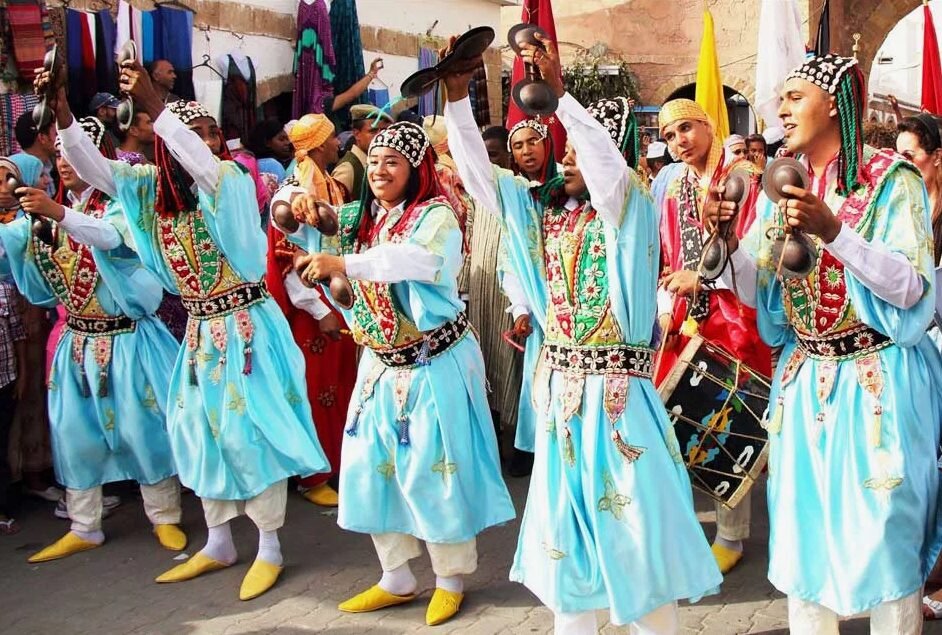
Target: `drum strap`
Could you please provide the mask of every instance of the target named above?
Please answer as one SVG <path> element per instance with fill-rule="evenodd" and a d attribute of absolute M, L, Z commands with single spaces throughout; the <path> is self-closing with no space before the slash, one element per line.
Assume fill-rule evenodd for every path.
<path fill-rule="evenodd" d="M 697 271 L 700 264 L 702 253 L 702 243 L 701 228 L 699 222 L 699 213 L 698 194 L 686 172 L 681 180 L 680 198 L 680 231 L 683 265 L 684 270 Z M 706 289 L 688 299 L 688 316 L 698 321 L 707 317 L 709 310 L 709 300 Z"/>

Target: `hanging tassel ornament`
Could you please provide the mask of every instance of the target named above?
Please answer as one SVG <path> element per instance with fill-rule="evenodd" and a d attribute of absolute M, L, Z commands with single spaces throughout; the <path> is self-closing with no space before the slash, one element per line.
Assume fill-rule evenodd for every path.
<path fill-rule="evenodd" d="M 408 416 L 403 415 L 398 418 L 399 440 L 400 445 L 406 446 L 410 444 Z"/>
<path fill-rule="evenodd" d="M 244 363 L 242 371 L 242 375 L 251 375 L 253 366 L 252 363 L 252 346 L 246 346 L 244 353 Z"/>
<path fill-rule="evenodd" d="M 425 337 L 416 360 L 416 364 L 420 366 L 426 366 L 430 364 L 430 356 L 429 358 L 430 350 L 429 341 L 427 337 Z"/>
<path fill-rule="evenodd" d="M 80 370 L 81 375 L 81 379 L 82 395 L 85 399 L 91 397 L 91 391 L 90 386 L 86 372 L 83 365 Z"/>
<path fill-rule="evenodd" d="M 617 450 L 621 453 L 628 463 L 632 463 L 638 459 L 644 452 L 646 449 L 638 446 L 633 446 L 625 442 L 619 432 L 615 430 L 612 435 L 612 439 L 615 445 Z"/>
<path fill-rule="evenodd" d="M 883 410 L 881 405 L 877 404 L 874 408 L 873 413 L 873 418 L 869 430 L 869 441 L 873 447 L 879 447 L 882 442 L 882 418 Z"/>
<path fill-rule="evenodd" d="M 565 442 L 564 443 L 564 450 L 566 463 L 571 467 L 575 467 L 575 455 L 574 446 L 571 429 L 567 426 L 564 431 Z"/>
<path fill-rule="evenodd" d="M 784 398 L 780 395 L 776 401 L 775 411 L 774 412 L 771 420 L 766 427 L 767 432 L 770 434 L 777 434 L 781 432 L 783 421 L 783 416 Z"/>
<path fill-rule="evenodd" d="M 189 384 L 192 386 L 197 386 L 197 381 L 196 364 L 195 353 L 192 353 L 187 361 L 189 374 Z"/>
<path fill-rule="evenodd" d="M 106 370 L 102 370 L 99 374 L 98 391 L 98 397 L 103 398 L 108 396 L 108 374 Z"/>
<path fill-rule="evenodd" d="M 363 408 L 362 403 L 358 405 L 353 414 L 353 416 L 350 422 L 347 426 L 345 430 L 346 434 L 351 437 L 355 437 L 357 433 L 359 418 L 361 414 Z"/>

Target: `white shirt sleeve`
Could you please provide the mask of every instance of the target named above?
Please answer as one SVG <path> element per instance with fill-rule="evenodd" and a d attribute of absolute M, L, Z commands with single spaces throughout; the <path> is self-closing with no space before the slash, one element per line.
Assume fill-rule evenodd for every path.
<path fill-rule="evenodd" d="M 910 262 L 903 254 L 890 251 L 880 243 L 870 242 L 843 223 L 839 235 L 829 244 L 824 247 L 836 258 L 859 280 L 878 297 L 901 309 L 908 309 L 915 305 L 923 295 L 924 282 Z"/>
<path fill-rule="evenodd" d="M 163 139 L 172 155 L 191 176 L 202 191 L 209 193 L 215 193 L 219 178 L 219 162 L 207 145 L 198 135 L 187 127 L 180 119 L 166 108 L 154 122 L 154 132 Z"/>
<path fill-rule="evenodd" d="M 285 289 L 292 304 L 296 307 L 309 313 L 314 319 L 319 320 L 331 313 L 331 309 L 321 299 L 319 294 L 316 289 L 305 287 L 301 281 L 297 272 L 292 271 L 285 278 Z"/>
<path fill-rule="evenodd" d="M 493 167 L 488 157 L 487 150 L 474 118 L 469 97 L 456 102 L 447 102 L 445 108 L 445 118 L 449 147 L 466 191 L 487 210 L 500 211 L 497 187 L 495 181 Z"/>
<path fill-rule="evenodd" d="M 624 158 L 614 144 L 609 134 L 603 127 L 574 97 L 567 93 L 560 98 L 557 113 L 567 133 L 569 141 L 576 150 L 577 164 L 585 181 L 591 197 L 592 206 L 609 223 L 617 227 L 621 224 L 629 184 L 628 169 Z"/>
<path fill-rule="evenodd" d="M 436 281 L 445 260 L 417 244 L 405 244 L 383 243 L 361 253 L 345 255 L 344 259 L 347 276 L 354 279 L 391 283 L 410 281 L 432 283 Z"/>
<path fill-rule="evenodd" d="M 724 283 L 726 287 L 734 291 L 742 303 L 754 309 L 757 304 L 757 285 L 758 269 L 756 264 L 743 248 L 738 248 L 730 256 L 730 266 L 726 267 L 720 278 Z M 733 280 L 735 271 L 735 285 Z"/>
<path fill-rule="evenodd" d="M 112 197 L 117 196 L 117 189 L 112 172 L 109 160 L 104 157 L 92 141 L 82 129 L 77 120 L 73 119 L 72 124 L 65 128 L 59 129 L 58 135 L 62 143 L 62 152 L 65 158 L 74 169 L 81 179 L 93 187 Z"/>
<path fill-rule="evenodd" d="M 658 286 L 656 295 L 657 307 L 657 312 L 658 316 L 665 315 L 663 314 L 673 315 L 674 295 L 670 293 L 667 289 L 661 286 Z"/>
<path fill-rule="evenodd" d="M 504 272 L 501 285 L 504 292 L 511 304 L 507 310 L 513 317 L 515 322 L 519 317 L 530 314 L 530 307 L 527 298 L 518 278 L 513 274 L 508 272 Z"/>
<path fill-rule="evenodd" d="M 95 248 L 107 250 L 117 248 L 124 242 L 117 229 L 109 222 L 77 212 L 70 208 L 65 207 L 63 220 L 59 221 L 59 226 L 67 232 L 72 238 L 78 242 Z"/>

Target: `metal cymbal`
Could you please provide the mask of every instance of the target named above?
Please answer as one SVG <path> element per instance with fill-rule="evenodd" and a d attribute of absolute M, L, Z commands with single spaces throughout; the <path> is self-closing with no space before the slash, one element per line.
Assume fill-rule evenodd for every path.
<path fill-rule="evenodd" d="M 762 181 L 763 190 L 773 203 L 777 203 L 783 198 L 790 198 L 783 191 L 784 185 L 790 185 L 804 189 L 808 189 L 809 183 L 807 168 L 794 158 L 782 157 L 772 161 L 765 170 Z"/>

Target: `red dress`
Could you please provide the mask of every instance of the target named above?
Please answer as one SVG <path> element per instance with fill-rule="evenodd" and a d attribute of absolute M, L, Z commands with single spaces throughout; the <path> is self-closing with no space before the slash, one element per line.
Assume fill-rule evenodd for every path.
<path fill-rule="evenodd" d="M 357 367 L 356 345 L 350 335 L 342 335 L 340 340 L 335 341 L 322 334 L 317 321 L 307 312 L 297 308 L 290 302 L 284 283 L 284 277 L 292 268 L 295 247 L 274 226 L 268 228 L 269 249 L 266 282 L 269 290 L 287 318 L 294 338 L 305 358 L 307 389 L 318 438 L 331 467 L 330 473 L 314 475 L 299 481 L 304 488 L 312 488 L 339 474 L 342 441 L 348 407 L 356 379 Z M 342 325 L 344 319 L 335 312 Z M 329 304 L 319 288 L 323 301 Z"/>
<path fill-rule="evenodd" d="M 756 323 L 756 310 L 741 303 L 730 289 L 706 290 L 709 311 L 704 319 L 698 321 L 700 336 L 714 344 L 720 346 L 736 358 L 754 370 L 766 376 L 771 376 L 771 353 L 769 347 L 761 340 Z M 684 269 L 681 222 L 682 216 L 680 191 L 683 179 L 688 178 L 688 170 L 684 169 L 678 178 L 668 186 L 662 209 L 660 225 L 662 272 L 677 271 Z M 755 206 L 759 191 L 759 177 L 754 175 L 749 195 L 738 216 L 736 231 L 740 238 L 745 235 L 755 219 Z M 678 357 L 690 339 L 682 335 L 674 346 L 663 351 L 663 359 L 659 360 L 654 384 L 659 385 L 670 373 Z M 688 316 L 688 299 L 677 295 L 674 302 L 671 332 L 678 332 Z M 714 184 L 719 181 L 722 168 L 718 166 Z M 703 192 L 695 185 L 699 200 L 703 201 Z M 699 227 L 699 219 L 690 219 Z"/>

